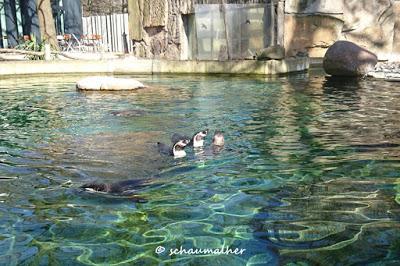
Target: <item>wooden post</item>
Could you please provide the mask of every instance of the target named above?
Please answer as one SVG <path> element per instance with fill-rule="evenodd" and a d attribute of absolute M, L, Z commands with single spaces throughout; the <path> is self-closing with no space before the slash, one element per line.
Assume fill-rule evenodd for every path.
<path fill-rule="evenodd" d="M 127 33 L 126 35 L 125 30 L 122 34 L 123 41 L 124 53 L 126 54 L 130 53 L 129 52 L 127 37 Z"/>

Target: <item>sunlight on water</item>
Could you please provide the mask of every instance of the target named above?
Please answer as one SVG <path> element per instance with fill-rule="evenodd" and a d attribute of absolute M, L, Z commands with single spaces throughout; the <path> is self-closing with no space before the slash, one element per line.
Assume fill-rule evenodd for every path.
<path fill-rule="evenodd" d="M 82 93 L 75 91 L 75 82 L 79 77 L 26 77 L 0 80 L 0 265 L 58 265 L 156 265 L 162 263 L 169 265 L 338 265 L 377 263 L 396 265 L 400 262 L 400 88 L 399 84 L 374 81 L 329 80 L 319 73 L 303 74 L 269 79 L 219 76 L 215 77 L 168 76 L 158 77 L 141 76 L 139 80 L 153 87 L 133 92 L 115 93 Z M 224 131 L 226 144 L 222 152 L 197 154 L 188 148 L 188 157 L 176 160 L 158 155 L 156 141 L 168 143 L 173 132 L 189 134 L 206 128 Z M 125 195 L 83 192 L 79 187 L 88 182 L 116 182 L 129 179 L 147 179 L 147 183 L 133 194 Z M 215 249 L 223 247 L 246 249 L 241 255 L 231 254 L 169 254 L 170 249 L 178 249 L 182 246 L 187 249 Z M 167 250 L 159 254 L 155 252 L 160 245 Z M 208 136 L 207 147 L 212 139 Z"/>

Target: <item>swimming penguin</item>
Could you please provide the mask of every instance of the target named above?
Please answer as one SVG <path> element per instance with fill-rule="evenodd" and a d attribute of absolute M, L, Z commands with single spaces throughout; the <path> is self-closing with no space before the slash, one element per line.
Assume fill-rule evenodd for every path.
<path fill-rule="evenodd" d="M 225 141 L 224 140 L 224 136 L 222 132 L 223 131 L 215 131 L 214 135 L 213 136 L 211 145 L 205 149 L 204 150 L 203 155 L 209 156 L 217 154 L 224 148 Z"/>
<path fill-rule="evenodd" d="M 195 133 L 192 138 L 191 138 L 187 136 L 181 135 L 177 133 L 174 133 L 171 138 L 171 140 L 174 144 L 177 140 L 183 139 L 190 140 L 188 146 L 193 146 L 194 148 L 201 147 L 204 145 L 204 139 L 207 135 L 209 130 L 207 129 L 204 130 L 196 133 Z"/>
<path fill-rule="evenodd" d="M 131 180 L 127 180 L 114 183 L 88 183 L 81 186 L 81 188 L 82 188 L 88 191 L 102 192 L 116 194 L 131 194 L 143 187 L 147 186 L 151 183 L 149 179 L 133 179 Z"/>
<path fill-rule="evenodd" d="M 212 141 L 211 148 L 214 154 L 216 154 L 220 152 L 224 147 L 225 142 L 223 133 L 221 132 L 223 131 L 215 131 Z"/>
<path fill-rule="evenodd" d="M 222 132 L 223 131 L 215 131 L 212 142 L 212 145 L 219 146 L 224 146 L 225 142 L 224 140 L 224 136 Z"/>
<path fill-rule="evenodd" d="M 157 142 L 158 149 L 161 154 L 173 156 L 176 158 L 181 158 L 186 156 L 185 147 L 189 144 L 190 140 L 186 139 L 181 139 L 177 141 L 176 141 L 174 145 L 171 147 L 163 143 Z"/>

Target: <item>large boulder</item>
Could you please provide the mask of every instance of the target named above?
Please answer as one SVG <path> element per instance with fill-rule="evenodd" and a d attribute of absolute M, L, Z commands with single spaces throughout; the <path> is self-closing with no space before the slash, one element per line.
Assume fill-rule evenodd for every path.
<path fill-rule="evenodd" d="M 79 90 L 101 90 L 116 91 L 133 90 L 145 87 L 142 83 L 134 79 L 120 78 L 111 77 L 103 76 L 93 76 L 91 77 L 87 77 L 80 80 L 76 83 L 76 88 Z"/>
<path fill-rule="evenodd" d="M 359 76 L 364 75 L 373 70 L 377 62 L 377 56 L 373 53 L 351 42 L 347 41 L 337 41 L 328 49 L 324 57 L 323 62 L 323 67 L 326 73 L 336 76 Z"/>

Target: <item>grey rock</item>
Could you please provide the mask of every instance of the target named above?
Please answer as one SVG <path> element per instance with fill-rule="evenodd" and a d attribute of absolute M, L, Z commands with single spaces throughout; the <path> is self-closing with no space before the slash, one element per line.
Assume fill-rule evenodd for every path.
<path fill-rule="evenodd" d="M 373 71 L 377 62 L 377 56 L 373 53 L 361 47 L 354 43 L 347 41 L 337 41 L 328 49 L 324 57 L 323 62 L 323 67 L 326 73 L 335 76 L 360 76 L 365 75 L 369 72 Z"/>

